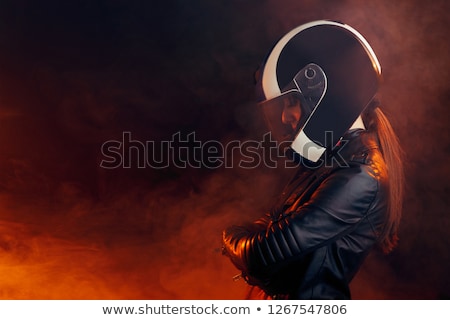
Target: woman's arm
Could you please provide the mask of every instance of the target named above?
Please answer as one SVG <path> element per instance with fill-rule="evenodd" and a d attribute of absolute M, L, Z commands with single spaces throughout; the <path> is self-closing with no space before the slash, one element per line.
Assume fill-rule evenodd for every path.
<path fill-rule="evenodd" d="M 269 276 L 291 261 L 298 261 L 309 252 L 351 232 L 356 225 L 365 217 L 378 193 L 380 184 L 378 176 L 373 173 L 369 166 L 357 166 L 336 171 L 323 181 L 307 202 L 291 212 L 287 212 L 281 220 L 269 224 L 267 228 L 255 232 L 244 227 L 233 226 L 223 231 L 223 244 L 224 252 L 228 255 L 235 266 L 248 276 L 260 278 Z"/>

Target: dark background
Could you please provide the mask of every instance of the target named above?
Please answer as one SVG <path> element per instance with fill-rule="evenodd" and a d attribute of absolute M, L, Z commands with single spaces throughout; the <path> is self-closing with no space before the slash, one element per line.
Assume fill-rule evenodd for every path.
<path fill-rule="evenodd" d="M 228 0 L 164 1 L 58 1 L 0 0 L 0 299 L 241 299 L 246 284 L 230 280 L 237 270 L 215 250 L 220 246 L 221 230 L 228 225 L 257 217 L 269 208 L 284 179 L 281 172 L 261 167 L 252 170 L 235 168 L 153 168 L 106 169 L 100 168 L 102 143 L 111 140 L 121 141 L 123 132 L 128 132 L 138 141 L 169 141 L 174 133 L 194 133 L 199 141 L 222 141 L 260 139 L 260 116 L 253 107 L 253 73 L 274 42 L 291 29 L 310 20 L 331 19 L 347 23 L 362 33 L 370 42 L 382 65 L 384 82 L 380 91 L 385 110 L 398 134 L 406 152 L 407 191 L 398 247 L 390 256 L 372 253 L 352 284 L 354 299 L 448 299 L 450 295 L 449 230 L 449 77 L 449 1 L 346 1 Z"/>

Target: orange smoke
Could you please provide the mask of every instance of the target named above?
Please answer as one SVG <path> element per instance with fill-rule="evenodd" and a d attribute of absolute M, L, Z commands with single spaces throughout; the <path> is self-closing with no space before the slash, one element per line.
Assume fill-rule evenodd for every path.
<path fill-rule="evenodd" d="M 139 204 L 133 191 L 108 201 L 97 202 L 74 191 L 75 186 L 64 186 L 61 196 L 65 201 L 55 201 L 56 205 L 41 199 L 20 205 L 16 196 L 3 195 L 0 202 L 0 299 L 233 299 L 244 297 L 246 286 L 242 280 L 236 282 L 231 279 L 238 272 L 227 259 L 219 253 L 221 230 L 233 221 L 237 223 L 252 218 L 251 208 L 258 210 L 246 184 L 233 182 L 229 175 L 219 174 L 208 178 L 202 187 L 204 193 L 192 192 L 186 195 L 177 195 L 179 199 L 167 195 L 180 186 L 176 183 L 163 186 L 155 191 L 140 193 L 143 198 Z M 269 183 L 268 177 L 263 176 L 258 179 L 261 184 Z M 240 197 L 248 196 L 248 201 Z"/>

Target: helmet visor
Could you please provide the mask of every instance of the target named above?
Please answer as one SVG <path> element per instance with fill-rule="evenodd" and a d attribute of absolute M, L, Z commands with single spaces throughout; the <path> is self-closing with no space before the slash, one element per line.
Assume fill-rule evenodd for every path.
<path fill-rule="evenodd" d="M 294 139 L 296 134 L 304 123 L 305 117 L 305 112 L 307 112 L 304 107 L 304 103 L 302 103 L 303 98 L 300 92 L 296 90 L 290 90 L 273 99 L 260 103 L 267 125 L 274 139 L 279 143 L 286 142 L 290 142 Z"/>
<path fill-rule="evenodd" d="M 317 64 L 308 64 L 296 74 L 292 81 L 281 90 L 281 95 L 271 99 L 264 101 L 259 104 L 263 111 L 268 126 L 273 138 L 279 143 L 292 142 L 311 114 L 320 103 L 325 94 L 327 86 L 327 80 L 324 72 Z"/>

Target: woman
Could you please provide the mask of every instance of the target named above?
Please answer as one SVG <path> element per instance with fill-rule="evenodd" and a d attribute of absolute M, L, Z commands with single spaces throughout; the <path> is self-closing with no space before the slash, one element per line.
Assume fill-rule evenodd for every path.
<path fill-rule="evenodd" d="M 251 286 L 248 298 L 299 299 L 351 299 L 349 284 L 372 248 L 378 244 L 387 254 L 396 246 L 402 203 L 403 174 L 400 148 L 397 137 L 375 98 L 381 73 L 380 65 L 369 44 L 355 29 L 339 22 L 320 20 L 299 26 L 282 37 L 272 49 L 262 66 L 257 85 L 260 104 L 270 125 L 272 135 L 283 145 L 289 140 L 289 147 L 285 151 L 286 156 L 298 163 L 299 167 L 271 211 L 250 225 L 229 227 L 222 233 L 223 252 L 241 272 L 243 277 Z"/>

